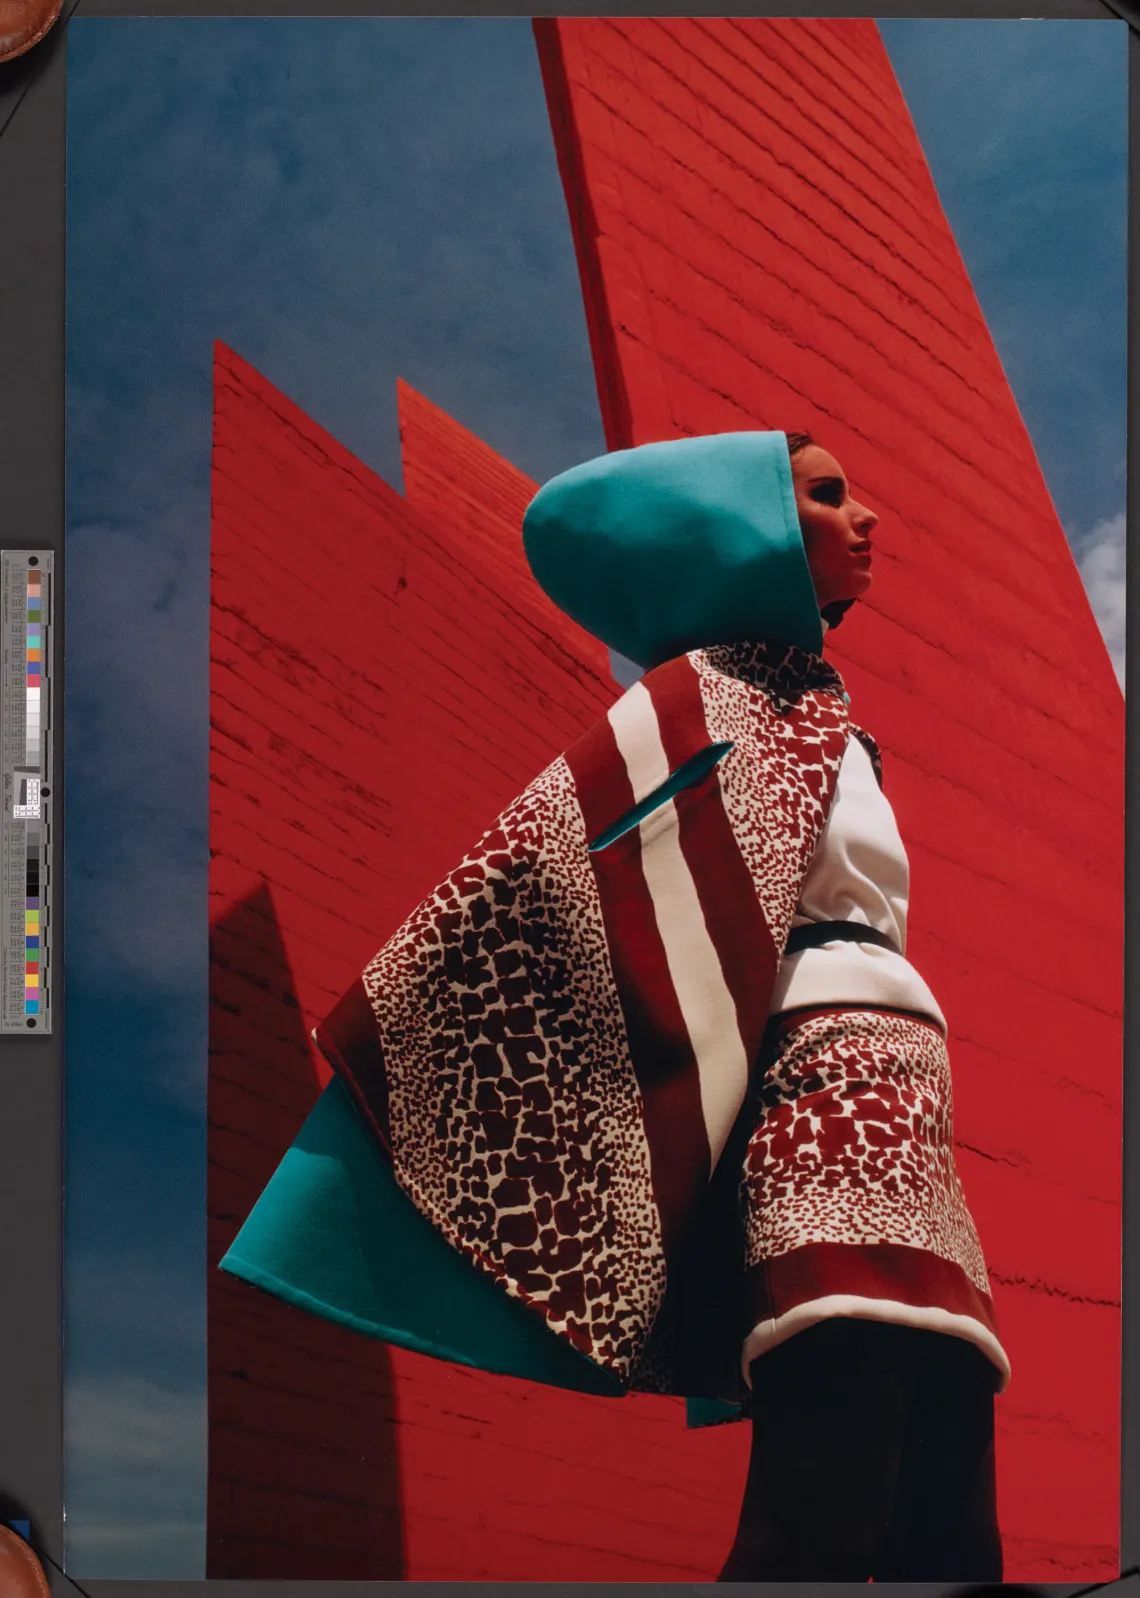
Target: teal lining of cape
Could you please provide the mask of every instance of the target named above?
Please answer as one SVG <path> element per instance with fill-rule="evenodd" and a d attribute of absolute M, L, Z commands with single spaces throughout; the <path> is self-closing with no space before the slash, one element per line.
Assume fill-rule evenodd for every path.
<path fill-rule="evenodd" d="M 397 1346 L 475 1368 L 599 1395 L 620 1396 L 624 1389 L 617 1379 L 571 1347 L 537 1316 L 454 1250 L 400 1189 L 339 1081 L 334 1078 L 321 1096 L 221 1264 L 222 1269 L 302 1309 Z"/>

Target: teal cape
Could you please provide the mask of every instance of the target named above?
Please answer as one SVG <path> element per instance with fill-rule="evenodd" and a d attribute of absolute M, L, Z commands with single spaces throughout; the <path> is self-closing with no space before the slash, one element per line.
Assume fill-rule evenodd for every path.
<path fill-rule="evenodd" d="M 647 669 L 694 649 L 769 637 L 820 655 L 824 636 L 798 522 L 786 436 L 777 432 L 745 432 L 651 444 L 612 453 L 562 474 L 541 488 L 524 517 L 524 546 L 536 579 L 556 604 L 604 643 Z M 624 1390 L 617 1380 L 557 1336 L 536 1314 L 463 1259 L 406 1197 L 342 1086 L 335 1079 L 326 1089 L 220 1264 L 223 1270 L 312 1313 L 392 1344 L 472 1367 L 587 1393 L 617 1395 Z M 732 1418 L 736 1408 L 707 1400 L 689 1399 L 691 1425 Z"/>

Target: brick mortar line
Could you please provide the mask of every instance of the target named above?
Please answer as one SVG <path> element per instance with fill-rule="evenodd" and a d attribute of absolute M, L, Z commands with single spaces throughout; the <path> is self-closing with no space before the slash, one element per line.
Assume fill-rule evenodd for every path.
<path fill-rule="evenodd" d="M 880 407 L 908 421 L 914 412 L 895 403 L 894 391 L 869 389 L 863 378 L 796 333 L 791 324 L 779 318 L 770 308 L 761 314 L 724 281 L 714 278 L 687 256 L 684 260 L 685 269 L 717 289 L 760 329 L 771 329 L 796 348 L 822 362 L 861 389 L 870 393 Z M 745 350 L 717 325 L 684 308 L 659 287 L 647 286 L 646 292 L 685 321 L 693 323 L 712 337 L 727 344 L 735 353 L 761 370 L 768 371 L 758 355 Z M 883 359 L 882 352 L 855 330 L 768 267 L 756 265 L 758 270 L 781 284 L 826 319 L 834 320 L 850 338 L 865 346 L 877 363 Z M 627 215 L 623 219 L 627 228 L 671 255 L 677 253 L 664 238 L 652 233 L 647 226 Z M 925 426 L 915 429 L 936 448 L 941 447 L 951 454 L 956 453 L 944 434 Z M 966 415 L 935 397 L 945 415 L 967 432 L 974 426 Z M 1017 545 L 1018 553 L 1043 565 L 1048 564 L 1032 541 Z M 1002 459 L 1013 461 L 1029 475 L 1036 476 L 1036 468 L 1021 455 L 1007 454 Z M 695 218 L 676 201 L 669 204 L 708 233 L 708 226 Z M 975 462 L 970 469 L 990 487 L 994 478 Z M 935 364 L 945 365 L 937 355 L 919 345 Z M 1009 501 L 1020 509 L 1024 502 L 1011 494 Z M 972 516 L 980 515 L 976 508 L 960 504 Z M 956 457 L 966 465 L 965 457 Z"/>
<path fill-rule="evenodd" d="M 889 277 L 870 259 L 847 247 L 842 240 L 827 233 L 812 214 L 773 188 L 772 194 L 826 240 L 860 263 L 874 276 L 892 284 L 901 297 L 909 301 L 927 318 L 942 328 L 948 338 L 970 352 L 976 347 L 966 340 L 929 305 L 907 291 L 897 277 Z M 953 312 L 963 315 L 963 308 L 957 306 L 943 287 L 929 278 L 869 227 L 861 227 L 857 219 L 844 212 L 845 216 L 892 260 L 906 269 Z M 607 63 L 607 71 L 623 80 L 627 88 L 651 103 L 661 114 L 679 125 L 694 139 L 707 138 L 662 102 L 654 101 L 647 90 L 621 70 Z M 579 85 L 579 93 L 584 89 L 612 118 L 637 135 L 642 131 L 620 108 L 609 103 L 594 86 Z M 726 166 L 757 187 L 764 187 L 754 173 L 710 138 L 706 141 Z M 777 166 L 792 174 L 805 186 L 814 190 L 827 206 L 834 204 L 825 193 L 769 150 L 768 154 Z M 750 144 L 756 141 L 742 129 L 736 129 Z M 702 181 L 715 188 L 707 174 L 701 173 Z M 668 157 L 684 165 L 670 150 Z"/>
<path fill-rule="evenodd" d="M 737 101 L 741 101 L 755 113 L 761 123 L 769 122 L 799 147 L 808 150 L 825 172 L 859 196 L 914 246 L 919 254 L 938 267 L 942 264 L 929 239 L 912 232 L 905 224 L 921 213 L 915 206 L 915 197 L 892 185 L 887 175 L 891 153 L 871 145 L 872 152 L 885 162 L 885 170 L 879 173 L 852 146 L 825 130 L 821 124 L 804 114 L 804 126 L 818 132 L 826 150 L 841 149 L 851 162 L 876 179 L 903 204 L 905 215 L 895 215 L 861 183 L 852 181 L 850 171 L 832 164 L 821 150 L 815 148 L 774 111 L 769 101 L 749 101 L 748 95 L 706 57 L 687 47 L 685 54 Z M 704 95 L 655 54 L 643 48 L 639 52 L 702 106 L 713 112 L 744 139 L 768 151 L 785 170 L 794 170 L 734 116 L 730 116 L 716 99 Z M 777 96 L 783 105 L 794 107 L 798 104 L 757 67 L 743 68 L 771 94 Z M 708 27 L 708 19 L 694 18 L 692 33 L 707 40 L 731 60 L 739 61 Z M 834 113 L 838 125 L 846 130 L 857 133 L 857 125 Z M 832 204 L 840 203 L 806 177 L 804 181 Z M 653 99 L 651 90 L 643 84 L 643 92 Z M 653 19 L 663 32 L 661 20 Z M 848 216 L 856 216 L 840 205 Z"/>
<path fill-rule="evenodd" d="M 311 659 L 264 630 L 252 615 L 223 600 L 217 592 L 211 602 L 211 613 L 228 617 L 261 640 L 270 652 L 298 667 L 309 676 L 334 687 L 337 697 L 359 707 L 371 719 L 389 720 L 389 714 L 377 716 L 374 710 L 375 701 L 385 706 L 395 697 L 393 689 L 409 687 L 418 691 L 417 697 L 447 712 L 447 721 L 456 719 L 445 703 L 433 699 L 428 690 L 434 677 L 447 677 L 468 689 L 472 686 L 470 676 L 459 669 L 459 664 L 469 665 L 470 657 L 454 644 L 445 627 L 431 626 L 440 613 L 426 606 L 425 623 L 414 638 L 405 632 L 400 634 L 412 653 L 431 666 L 426 672 L 410 662 L 405 671 L 397 671 L 391 658 L 379 662 L 388 674 L 383 680 L 370 675 L 372 662 L 341 660 L 326 651 L 317 651 L 317 659 Z M 495 710 L 502 709 L 501 701 L 487 688 L 480 688 L 481 699 Z M 219 659 L 211 646 L 210 667 L 237 672 L 230 662 Z M 255 661 L 254 652 L 219 630 L 218 634 Z M 364 700 L 348 684 L 360 682 L 376 699 Z M 447 645 L 446 654 L 454 656 L 458 664 L 453 665 L 431 646 L 433 642 Z M 257 663 L 266 674 L 280 680 L 281 674 Z M 334 662 L 335 677 L 323 668 L 323 661 Z M 467 716 L 476 707 L 465 704 Z M 575 713 L 577 706 L 567 706 L 567 710 Z M 211 626 L 212 644 L 215 629 Z"/>

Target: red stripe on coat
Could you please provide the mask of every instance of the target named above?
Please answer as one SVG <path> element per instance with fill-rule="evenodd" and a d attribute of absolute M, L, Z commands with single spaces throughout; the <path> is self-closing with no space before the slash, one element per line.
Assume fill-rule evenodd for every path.
<path fill-rule="evenodd" d="M 740 1033 L 750 1067 L 756 1064 L 767 1021 L 779 958 L 748 867 L 742 855 L 723 802 L 718 766 L 696 787 L 677 795 L 681 849 L 694 881 L 707 928 L 717 954 L 724 979 L 735 1005 Z M 654 674 L 646 680 L 657 711 L 662 740 L 671 772 L 712 742 L 705 719 L 699 677 L 687 659 L 669 664 L 687 668 Z M 749 758 L 741 751 L 732 751 L 720 763 Z"/>
<path fill-rule="evenodd" d="M 624 761 L 618 749 L 608 718 L 603 716 L 565 752 L 564 757 L 574 779 L 578 802 L 582 811 L 588 843 L 598 837 L 634 806 L 635 799 Z"/>
<path fill-rule="evenodd" d="M 997 1325 L 992 1297 L 979 1291 L 959 1265 L 918 1247 L 886 1243 L 862 1245 L 813 1242 L 753 1266 L 748 1273 L 746 1292 L 752 1323 L 778 1318 L 798 1306 L 838 1294 L 893 1301 L 917 1308 L 934 1307 L 977 1320 L 997 1338 Z"/>
<path fill-rule="evenodd" d="M 672 980 L 642 864 L 639 829 L 634 829 L 590 857 L 599 894 L 609 954 L 624 1018 L 634 1072 L 642 1098 L 642 1115 L 650 1152 L 651 1174 L 667 1260 L 677 1247 L 697 1196 L 705 1190 L 710 1172 L 710 1153 L 704 1124 L 697 1065 Z M 566 754 L 574 778 L 589 837 L 595 837 L 633 805 L 633 792 L 611 727 L 604 721 Z"/>

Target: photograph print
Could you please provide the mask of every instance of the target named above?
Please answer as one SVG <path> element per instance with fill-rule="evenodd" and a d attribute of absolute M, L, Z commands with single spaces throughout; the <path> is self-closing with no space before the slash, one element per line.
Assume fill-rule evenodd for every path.
<path fill-rule="evenodd" d="M 68 858 L 67 1565 L 83 1577 L 513 1581 L 1101 1582 L 1119 1574 L 1121 1278 L 1127 29 L 1122 22 L 789 18 L 380 18 L 76 19 L 68 38 Z"/>

